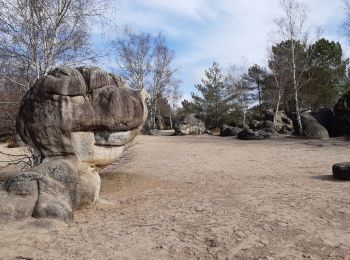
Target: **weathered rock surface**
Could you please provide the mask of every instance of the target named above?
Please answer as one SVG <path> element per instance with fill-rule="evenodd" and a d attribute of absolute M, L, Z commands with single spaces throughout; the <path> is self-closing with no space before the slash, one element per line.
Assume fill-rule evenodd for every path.
<path fill-rule="evenodd" d="M 350 180 L 350 162 L 343 162 L 345 163 L 340 163 L 334 164 L 332 168 L 333 172 L 333 176 L 335 179 L 344 180 Z"/>
<path fill-rule="evenodd" d="M 223 136 L 236 136 L 244 129 L 237 127 L 229 126 L 225 124 L 220 128 L 220 135 Z"/>
<path fill-rule="evenodd" d="M 93 133 L 93 138 L 97 137 L 96 145 L 115 146 L 120 146 L 132 140 L 142 128 L 147 116 L 147 107 L 145 101 L 148 94 L 144 91 L 136 91 L 129 89 L 120 77 L 105 72 L 98 68 L 84 67 L 76 68 L 62 67 L 51 71 L 48 75 L 37 82 L 28 92 L 22 102 L 17 121 L 17 130 L 23 140 L 28 144 L 38 149 L 44 158 L 59 156 L 77 156 L 75 139 L 72 133 L 79 132 L 86 132 Z M 90 159 L 85 160 L 82 156 L 78 156 L 83 161 L 90 161 Z"/>
<path fill-rule="evenodd" d="M 278 136 L 278 134 L 274 131 L 270 129 L 263 129 L 255 131 L 251 129 L 244 129 L 238 134 L 237 138 L 243 140 L 259 140 L 266 139 Z"/>
<path fill-rule="evenodd" d="M 175 135 L 175 130 L 164 130 L 152 129 L 148 131 L 148 134 L 154 136 L 171 136 Z"/>
<path fill-rule="evenodd" d="M 21 220 L 29 217 L 40 218 L 53 218 L 67 221 L 73 219 L 73 210 L 77 208 L 94 204 L 98 198 L 101 182 L 98 173 L 92 168 L 88 164 L 76 161 L 61 159 L 49 161 L 31 169 L 29 172 L 21 172 L 5 180 L 0 189 L 0 218 L 10 220 Z"/>
<path fill-rule="evenodd" d="M 341 97 L 340 97 L 337 103 L 334 107 L 334 113 L 336 118 L 338 122 L 338 129 L 341 129 L 341 134 L 345 134 L 350 135 L 350 91 Z"/>
<path fill-rule="evenodd" d="M 329 139 L 329 135 L 327 129 L 320 124 L 315 117 L 308 113 L 304 114 L 302 114 L 301 117 L 304 133 L 304 134 L 307 138 L 316 139 L 326 140 Z"/>
<path fill-rule="evenodd" d="M 204 133 L 205 131 L 205 123 L 200 120 L 196 118 L 194 114 L 190 114 L 182 117 L 179 122 L 175 127 L 178 134 L 187 135 L 199 135 Z"/>
<path fill-rule="evenodd" d="M 264 117 L 265 121 L 269 121 L 274 122 L 275 119 L 276 121 L 275 131 L 279 133 L 291 133 L 295 130 L 294 129 L 292 118 L 291 120 L 284 111 L 278 111 L 276 115 L 275 111 L 273 109 L 269 109 L 265 111 Z"/>

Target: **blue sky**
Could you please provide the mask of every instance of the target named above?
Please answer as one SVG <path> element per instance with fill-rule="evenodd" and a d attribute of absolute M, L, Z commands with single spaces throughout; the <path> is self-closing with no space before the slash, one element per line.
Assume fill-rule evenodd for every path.
<path fill-rule="evenodd" d="M 156 0 L 115 0 L 112 11 L 109 15 L 110 19 L 116 24 L 117 28 L 109 27 L 102 36 L 95 37 L 95 44 L 99 45 L 108 39 L 118 37 L 124 25 L 128 25 L 135 31 L 142 31 L 156 34 L 160 31 L 166 36 L 169 47 L 175 51 L 175 66 L 179 68 L 177 76 L 183 81 L 182 89 L 185 98 L 190 98 L 190 92 L 195 90 L 194 85 L 199 83 L 205 69 L 211 66 L 213 61 L 218 62 L 224 69 L 233 64 L 243 64 L 248 66 L 254 63 L 263 65 L 266 61 L 267 49 L 270 44 L 271 33 L 276 27 L 273 21 L 282 14 L 278 0 Z M 344 35 L 341 29 L 345 14 L 342 0 L 304 0 L 300 2 L 308 6 L 308 17 L 306 28 L 311 31 L 315 31 L 320 26 L 323 32 L 322 37 L 332 40 L 341 42 L 346 56 L 350 56 L 349 40 Z M 107 67 L 113 68 L 113 61 L 108 61 Z"/>

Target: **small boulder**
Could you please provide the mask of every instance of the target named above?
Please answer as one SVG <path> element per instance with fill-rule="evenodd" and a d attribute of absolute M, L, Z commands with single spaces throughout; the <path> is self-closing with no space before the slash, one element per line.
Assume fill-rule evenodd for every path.
<path fill-rule="evenodd" d="M 225 124 L 220 128 L 220 136 L 237 136 L 243 129 L 236 127 L 229 126 Z"/>
<path fill-rule="evenodd" d="M 251 129 L 244 129 L 238 134 L 237 138 L 243 140 L 260 140 L 265 138 L 257 131 L 255 131 Z"/>
<path fill-rule="evenodd" d="M 238 134 L 237 138 L 243 140 L 259 140 L 272 138 L 278 136 L 278 135 L 274 130 L 266 128 L 267 129 L 263 129 L 255 131 L 251 129 L 244 129 Z"/>
<path fill-rule="evenodd" d="M 336 179 L 341 180 L 350 180 L 350 162 L 346 162 L 342 163 L 338 163 L 333 165 L 332 169 L 333 173 L 333 177 Z"/>
<path fill-rule="evenodd" d="M 195 117 L 196 116 L 192 113 L 193 114 L 189 114 L 182 117 L 179 122 L 175 127 L 176 127 L 176 131 L 178 134 L 185 135 L 199 135 L 204 133 L 206 129 L 205 126 L 204 122 L 203 122 Z"/>

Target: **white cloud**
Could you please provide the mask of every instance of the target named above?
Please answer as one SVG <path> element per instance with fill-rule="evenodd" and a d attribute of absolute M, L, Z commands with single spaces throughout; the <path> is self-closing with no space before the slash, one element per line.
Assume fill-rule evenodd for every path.
<path fill-rule="evenodd" d="M 209 67 L 214 60 L 224 67 L 232 63 L 239 63 L 242 57 L 246 57 L 249 63 L 263 64 L 266 59 L 266 50 L 269 39 L 269 34 L 274 28 L 274 21 L 281 13 L 278 0 L 175 0 L 171 1 L 157 0 L 119 0 L 119 11 L 116 15 L 116 23 L 121 26 L 125 24 L 129 25 L 135 29 L 153 33 L 161 31 L 168 36 L 168 42 L 176 52 L 176 63 L 179 68 L 179 76 L 184 82 L 184 94 L 188 96 L 194 85 L 199 83 L 204 69 Z M 303 0 L 309 7 L 307 27 L 313 30 L 317 27 L 322 26 L 324 31 L 323 37 L 341 42 L 346 54 L 350 54 L 348 40 L 341 34 L 340 26 L 344 18 L 344 14 L 341 0 Z"/>

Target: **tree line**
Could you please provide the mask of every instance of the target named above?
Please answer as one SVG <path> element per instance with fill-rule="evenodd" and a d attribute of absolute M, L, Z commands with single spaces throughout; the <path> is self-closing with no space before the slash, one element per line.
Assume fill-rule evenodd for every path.
<path fill-rule="evenodd" d="M 350 80 L 348 67 L 350 59 L 344 59 L 342 47 L 339 42 L 330 41 L 317 35 L 315 42 L 310 40 L 310 32 L 305 29 L 306 7 L 297 1 L 293 0 L 283 0 L 281 4 L 284 14 L 276 20 L 276 31 L 272 34 L 275 40 L 269 49 L 265 67 L 255 64 L 243 70 L 240 66 L 232 66 L 224 72 L 218 63 L 214 62 L 212 66 L 207 70 L 201 84 L 196 85 L 197 92 L 192 94 L 192 101 L 184 100 L 182 103 L 184 111 L 196 113 L 201 119 L 205 121 L 208 127 L 219 127 L 223 124 L 238 121 L 245 123 L 248 110 L 253 111 L 262 118 L 262 110 L 273 109 L 277 112 L 281 109 L 288 113 L 293 113 L 296 119 L 298 132 L 302 134 L 301 113 L 304 109 L 316 110 L 322 107 L 333 107 L 339 97 L 350 89 Z"/>

